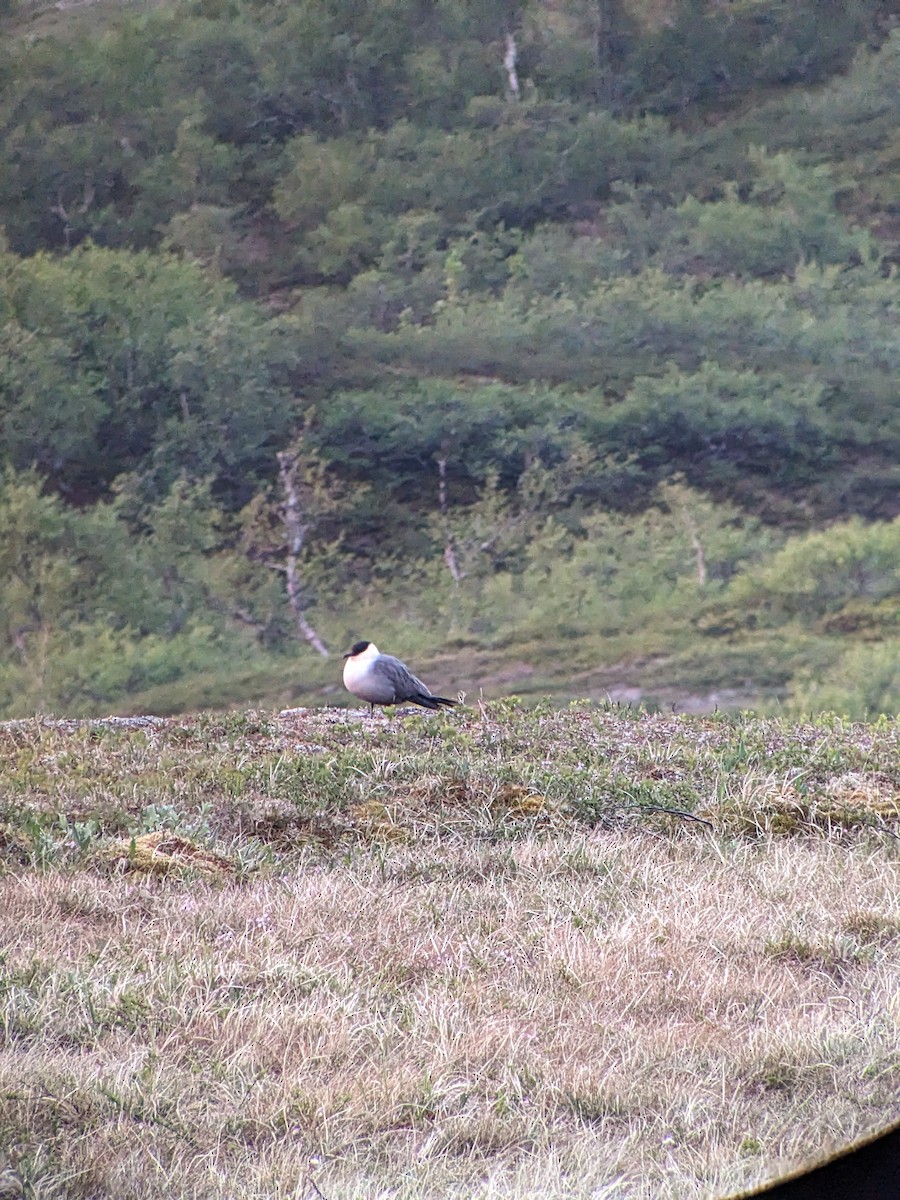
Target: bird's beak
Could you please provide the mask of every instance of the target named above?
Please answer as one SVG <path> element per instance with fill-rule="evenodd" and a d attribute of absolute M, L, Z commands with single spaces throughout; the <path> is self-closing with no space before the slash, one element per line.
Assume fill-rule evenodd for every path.
<path fill-rule="evenodd" d="M 352 657 L 352 652 L 347 652 L 342 655 L 342 658 L 346 659 L 350 657 Z"/>

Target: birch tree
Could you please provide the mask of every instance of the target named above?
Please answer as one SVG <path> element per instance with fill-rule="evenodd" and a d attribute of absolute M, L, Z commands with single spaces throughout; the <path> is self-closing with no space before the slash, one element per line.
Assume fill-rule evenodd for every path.
<path fill-rule="evenodd" d="M 289 446 L 277 453 L 278 479 L 267 492 L 256 497 L 245 510 L 242 517 L 244 554 L 253 562 L 259 563 L 282 576 L 291 623 L 297 635 L 323 657 L 329 657 L 329 650 L 309 615 L 315 604 L 315 582 L 322 579 L 313 551 L 314 544 L 319 558 L 337 554 L 341 539 L 330 530 L 345 504 L 345 495 L 328 476 L 325 464 L 301 432 Z"/>

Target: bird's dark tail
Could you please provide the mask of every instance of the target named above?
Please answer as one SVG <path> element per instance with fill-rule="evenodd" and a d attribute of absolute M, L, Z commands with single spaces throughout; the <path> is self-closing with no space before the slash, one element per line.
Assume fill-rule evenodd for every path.
<path fill-rule="evenodd" d="M 438 710 L 443 707 L 452 707 L 456 705 L 457 701 L 429 694 L 421 693 L 417 693 L 416 695 L 408 697 L 410 702 L 431 710 Z"/>

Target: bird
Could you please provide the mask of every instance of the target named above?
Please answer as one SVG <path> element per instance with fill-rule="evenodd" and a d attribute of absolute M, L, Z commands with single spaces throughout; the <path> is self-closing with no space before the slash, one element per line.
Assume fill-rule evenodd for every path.
<path fill-rule="evenodd" d="M 434 695 L 424 683 L 409 671 L 406 665 L 396 657 L 380 653 L 376 645 L 368 641 L 357 641 L 344 656 L 343 683 L 350 693 L 369 703 L 373 712 L 375 704 L 387 706 L 408 702 L 433 710 L 454 706 L 456 701 Z"/>

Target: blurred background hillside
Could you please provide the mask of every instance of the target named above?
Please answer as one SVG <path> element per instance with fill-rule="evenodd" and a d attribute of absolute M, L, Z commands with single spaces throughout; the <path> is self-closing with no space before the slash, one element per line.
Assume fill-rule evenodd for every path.
<path fill-rule="evenodd" d="M 338 655 L 361 635 L 410 660 L 443 691 L 598 696 L 679 708 L 744 707 L 871 717 L 900 710 L 900 362 L 896 267 L 900 252 L 900 11 L 889 0 L 556 0 L 215 0 L 46 4 L 0 0 L 0 715 L 166 712 L 241 704 L 344 703 Z"/>

